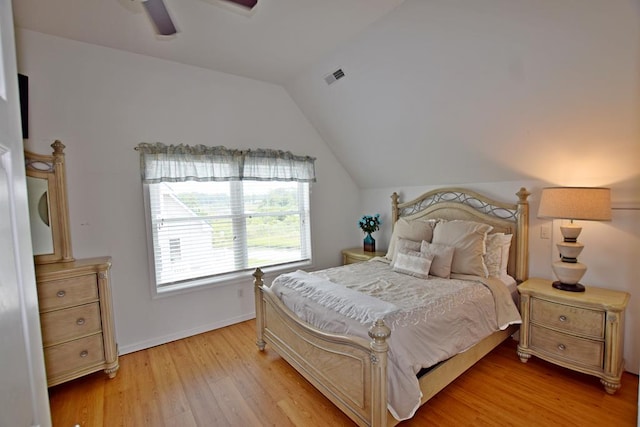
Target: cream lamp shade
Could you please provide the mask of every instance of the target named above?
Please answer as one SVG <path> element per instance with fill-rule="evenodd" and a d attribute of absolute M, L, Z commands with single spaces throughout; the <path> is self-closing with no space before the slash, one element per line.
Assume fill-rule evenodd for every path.
<path fill-rule="evenodd" d="M 578 283 L 585 273 L 587 269 L 586 265 L 578 262 L 577 258 L 585 246 L 577 241 L 582 228 L 573 224 L 573 220 L 607 221 L 611 219 L 610 189 L 597 187 L 549 187 L 542 190 L 538 214 L 539 218 L 560 219 L 570 220 L 571 224 L 560 226 L 564 238 L 563 242 L 557 245 L 562 260 L 552 263 L 552 269 L 560 281 L 552 283 L 555 288 L 568 291 L 581 292 L 585 290 L 584 286 Z"/>
<path fill-rule="evenodd" d="M 587 220 L 606 221 L 611 220 L 610 195 L 610 188 L 568 187 L 550 187 L 543 189 L 538 213 L 538 217 L 543 218 L 578 220 Z"/>

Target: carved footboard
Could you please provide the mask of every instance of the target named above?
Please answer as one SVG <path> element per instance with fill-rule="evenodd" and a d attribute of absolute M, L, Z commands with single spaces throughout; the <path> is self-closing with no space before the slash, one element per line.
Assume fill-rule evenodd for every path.
<path fill-rule="evenodd" d="M 283 304 L 263 282 L 263 272 L 258 268 L 254 274 L 254 283 L 256 310 L 257 346 L 263 351 L 267 342 L 283 358 L 356 423 L 362 426 L 387 427 L 387 355 L 388 345 L 386 341 L 390 334 L 390 329 L 380 320 L 368 331 L 372 341 L 356 337 L 326 333 L 302 321 Z"/>

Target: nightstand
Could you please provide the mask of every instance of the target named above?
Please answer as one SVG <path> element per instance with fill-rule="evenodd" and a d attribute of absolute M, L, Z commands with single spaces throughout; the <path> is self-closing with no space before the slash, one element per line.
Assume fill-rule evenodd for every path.
<path fill-rule="evenodd" d="M 520 341 L 517 352 L 523 364 L 533 355 L 561 366 L 598 377 L 608 394 L 614 394 L 621 384 L 621 377 L 624 366 L 623 347 L 625 309 L 630 297 L 629 293 L 587 286 L 585 292 L 571 292 L 554 289 L 551 285 L 552 281 L 541 279 L 530 279 L 520 284 L 522 325 L 520 331 Z"/>
<path fill-rule="evenodd" d="M 348 249 L 341 250 L 343 257 L 343 265 L 345 265 L 360 262 L 367 261 L 375 257 L 382 257 L 386 255 L 386 252 L 367 252 L 360 248 L 352 248 Z"/>

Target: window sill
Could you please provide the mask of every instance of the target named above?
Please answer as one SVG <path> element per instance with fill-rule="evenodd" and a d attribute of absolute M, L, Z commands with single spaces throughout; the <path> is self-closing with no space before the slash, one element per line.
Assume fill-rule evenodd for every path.
<path fill-rule="evenodd" d="M 211 278 L 207 278 L 195 280 L 185 283 L 173 285 L 169 285 L 157 288 L 153 282 L 152 286 L 152 297 L 153 299 L 173 296 L 192 292 L 212 289 L 241 284 L 245 284 L 254 280 L 252 276 L 255 270 L 247 270 L 249 271 L 236 272 Z M 302 261 L 300 262 L 270 267 L 261 268 L 264 274 L 264 278 L 274 278 L 278 275 L 285 273 L 294 271 L 304 267 L 312 267 L 312 261 Z"/>

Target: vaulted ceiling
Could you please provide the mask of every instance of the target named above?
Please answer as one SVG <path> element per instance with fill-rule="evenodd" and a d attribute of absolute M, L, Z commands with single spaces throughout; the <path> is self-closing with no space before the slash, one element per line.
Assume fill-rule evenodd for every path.
<path fill-rule="evenodd" d="M 179 62 L 278 84 L 285 88 L 361 188 L 375 188 L 538 179 L 562 185 L 611 185 L 625 181 L 637 188 L 640 151 L 640 4 L 637 0 L 582 1 L 499 0 L 263 0 L 249 13 L 220 0 L 164 0 L 180 33 L 170 37 L 158 37 L 139 0 L 13 0 L 16 27 Z M 324 77 L 341 68 L 345 77 L 328 86 Z"/>
<path fill-rule="evenodd" d="M 257 6 L 250 11 L 223 0 L 163 0 L 178 31 L 177 35 L 165 37 L 156 35 L 152 24 L 142 5 L 142 0 L 21 0 L 13 2 L 15 23 L 18 27 L 75 40 L 165 59 L 283 85 L 319 59 L 400 4 L 404 0 L 259 0 Z"/>

